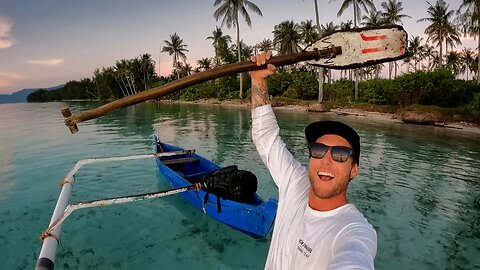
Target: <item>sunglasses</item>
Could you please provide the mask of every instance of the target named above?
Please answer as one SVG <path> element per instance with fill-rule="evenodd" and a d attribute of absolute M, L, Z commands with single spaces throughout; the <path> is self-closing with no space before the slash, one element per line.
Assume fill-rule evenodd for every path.
<path fill-rule="evenodd" d="M 347 161 L 349 157 L 353 155 L 353 151 L 352 148 L 347 147 L 343 146 L 328 146 L 324 144 L 320 143 L 309 143 L 308 149 L 309 148 L 310 157 L 320 159 L 324 157 L 326 153 L 326 152 L 330 150 L 330 153 L 333 160 L 338 162 L 342 162 L 342 163 Z"/>

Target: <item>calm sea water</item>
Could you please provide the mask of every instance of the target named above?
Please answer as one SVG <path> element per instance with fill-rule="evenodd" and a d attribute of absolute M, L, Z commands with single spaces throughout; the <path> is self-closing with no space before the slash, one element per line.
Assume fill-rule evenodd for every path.
<path fill-rule="evenodd" d="M 198 105 L 149 103 L 123 109 L 99 119 L 80 124 L 80 133 L 72 136 L 64 125 L 60 110 L 66 103 L 0 104 L 0 253 L 2 257 L 2 269 L 33 269 L 41 246 L 39 235 L 47 226 L 60 190 L 58 183 L 79 159 L 94 157 L 121 156 L 151 153 L 152 136 L 157 133 L 162 141 L 190 148 L 223 166 L 234 164 L 254 172 L 259 179 L 259 194 L 263 197 L 276 197 L 276 190 L 251 141 L 250 126 L 250 112 L 248 108 Z M 480 135 L 442 128 L 413 126 L 396 123 L 376 122 L 370 119 L 335 116 L 358 130 L 363 142 L 360 175 L 350 185 L 349 197 L 377 229 L 379 239 L 376 269 L 480 269 Z M 55 269 L 188 269 L 263 269 L 270 239 L 255 240 L 195 211 L 178 196 L 172 196 L 164 199 L 76 211 L 64 224 Z M 154 160 L 143 160 L 85 166 L 76 176 L 72 202 L 166 189 L 170 185 L 158 174 Z M 307 152 L 302 130 L 307 123 L 321 119 L 332 119 L 332 115 L 279 110 L 277 114 L 282 136 L 290 149 L 303 164 L 307 164 Z M 95 103 L 69 103 L 73 112 L 95 107 Z"/>

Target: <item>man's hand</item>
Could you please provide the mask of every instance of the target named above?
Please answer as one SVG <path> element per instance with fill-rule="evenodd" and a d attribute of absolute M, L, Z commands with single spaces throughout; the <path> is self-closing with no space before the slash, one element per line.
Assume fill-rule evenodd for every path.
<path fill-rule="evenodd" d="M 253 109 L 257 107 L 265 105 L 270 103 L 267 88 L 266 82 L 266 78 L 276 72 L 276 67 L 271 64 L 267 64 L 267 69 L 264 69 L 250 72 L 251 80 L 251 108 Z M 259 66 L 264 65 L 267 61 L 272 55 L 271 51 L 267 51 L 269 52 L 264 52 L 258 55 L 251 57 L 251 61 L 256 63 Z"/>
<path fill-rule="evenodd" d="M 261 82 L 267 77 L 271 75 L 276 72 L 276 68 L 273 64 L 267 64 L 267 69 L 252 71 L 251 70 L 250 75 L 252 80 L 252 84 L 256 83 L 257 82 Z M 271 50 L 257 55 L 251 56 L 251 61 L 255 63 L 259 66 L 264 65 L 267 61 L 267 60 L 271 58 L 272 54 Z"/>

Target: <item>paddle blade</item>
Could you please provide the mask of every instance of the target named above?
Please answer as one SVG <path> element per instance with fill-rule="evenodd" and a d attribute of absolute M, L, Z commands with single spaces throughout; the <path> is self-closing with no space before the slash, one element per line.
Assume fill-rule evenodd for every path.
<path fill-rule="evenodd" d="M 307 63 L 318 66 L 334 69 L 348 69 L 362 67 L 401 59 L 405 57 L 407 52 L 407 44 L 408 36 L 405 30 L 400 26 L 395 25 L 376 28 L 360 28 L 342 31 L 338 31 L 321 39 L 305 48 L 306 51 L 320 50 L 334 46 L 338 46 L 342 47 L 342 54 L 326 58 L 322 58 L 318 60 L 307 61 Z"/>

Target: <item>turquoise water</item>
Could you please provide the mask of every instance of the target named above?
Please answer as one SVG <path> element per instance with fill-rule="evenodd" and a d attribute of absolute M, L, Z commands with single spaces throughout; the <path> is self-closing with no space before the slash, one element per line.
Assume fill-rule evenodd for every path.
<path fill-rule="evenodd" d="M 79 133 L 71 136 L 59 111 L 66 103 L 41 104 L 0 104 L 0 253 L 3 257 L 1 269 L 33 269 L 41 246 L 39 235 L 47 226 L 60 190 L 58 184 L 79 159 L 94 157 L 120 156 L 150 153 L 153 135 L 158 134 L 162 141 L 190 148 L 223 166 L 234 164 L 254 172 L 259 179 L 259 194 L 263 197 L 276 196 L 276 191 L 251 142 L 249 108 L 178 104 L 144 104 L 120 110 L 102 118 L 81 124 Z M 336 116 L 358 130 L 363 141 L 360 174 L 350 185 L 349 198 L 368 218 L 378 232 L 377 269 L 480 269 L 480 135 L 450 129 L 414 126 L 341 116 Z M 64 223 L 56 263 L 56 269 L 244 269 L 263 269 L 270 239 L 255 240 L 195 211 L 177 195 L 163 199 L 77 211 Z M 138 193 L 158 191 L 170 187 L 157 171 L 154 160 L 89 165 L 84 167 L 77 176 L 71 202 Z M 306 165 L 307 159 L 303 130 L 306 123 L 321 119 L 331 119 L 332 115 L 281 110 L 277 112 L 282 135 L 290 150 Z M 73 113 L 99 105 L 92 103 L 69 103 Z"/>

